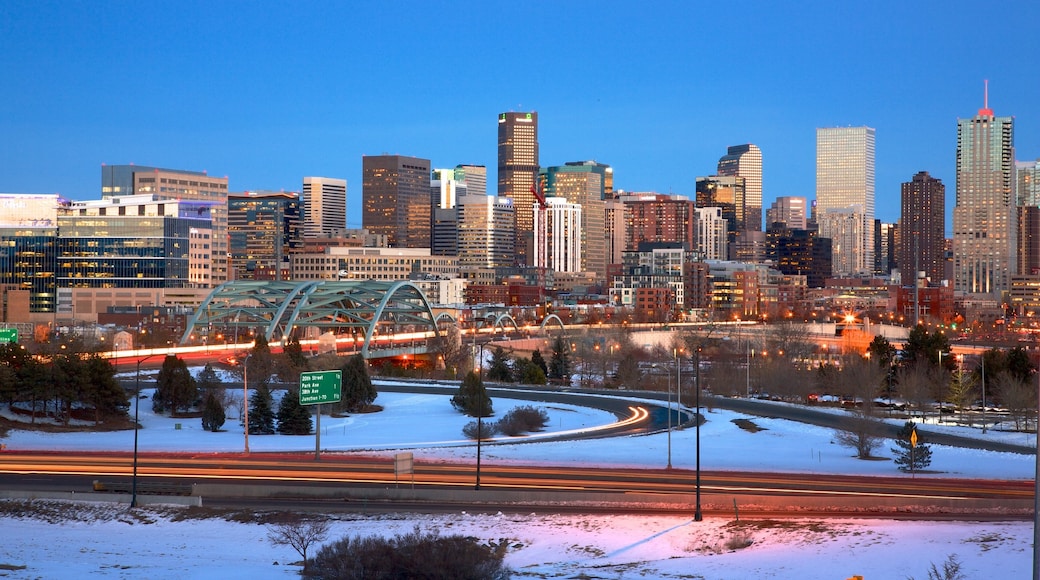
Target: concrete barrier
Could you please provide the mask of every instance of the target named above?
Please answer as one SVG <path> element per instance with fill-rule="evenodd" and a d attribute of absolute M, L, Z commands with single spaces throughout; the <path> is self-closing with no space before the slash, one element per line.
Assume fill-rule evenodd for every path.
<path fill-rule="evenodd" d="M 123 493 L 71 492 L 46 491 L 1 490 L 0 498 L 7 499 L 52 500 L 79 501 L 106 503 L 124 503 L 129 505 L 132 497 L 130 494 Z M 173 505 L 197 507 L 202 505 L 202 496 L 185 496 L 151 495 L 137 494 L 137 505 Z"/>

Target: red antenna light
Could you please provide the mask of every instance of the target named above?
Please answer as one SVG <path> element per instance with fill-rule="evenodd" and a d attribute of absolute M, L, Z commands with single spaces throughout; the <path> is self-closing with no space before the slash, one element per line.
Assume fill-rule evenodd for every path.
<path fill-rule="evenodd" d="M 993 111 L 988 107 L 988 80 L 984 80 L 984 107 L 978 111 L 978 116 L 986 116 L 993 117 L 994 115 Z"/>

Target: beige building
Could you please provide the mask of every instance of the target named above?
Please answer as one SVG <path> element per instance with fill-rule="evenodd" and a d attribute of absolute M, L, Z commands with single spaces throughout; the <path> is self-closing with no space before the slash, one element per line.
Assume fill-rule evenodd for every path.
<path fill-rule="evenodd" d="M 429 248 L 385 248 L 327 247 L 323 253 L 300 253 L 292 256 L 292 279 L 297 281 L 314 280 L 405 280 L 421 274 L 447 279 L 459 277 L 458 259 L 453 256 L 432 256 Z"/>

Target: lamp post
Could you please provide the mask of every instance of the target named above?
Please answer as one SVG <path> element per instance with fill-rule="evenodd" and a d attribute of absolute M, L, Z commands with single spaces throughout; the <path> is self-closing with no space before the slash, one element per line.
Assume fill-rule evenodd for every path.
<path fill-rule="evenodd" d="M 700 402 L 701 394 L 700 373 L 701 351 L 701 347 L 697 346 L 696 352 L 695 387 L 696 425 L 695 429 L 696 435 L 696 464 L 695 462 L 696 476 L 695 511 L 694 521 L 702 521 L 703 518 L 701 508 L 701 484 L 700 461 L 700 440 L 701 406 Z"/>
<path fill-rule="evenodd" d="M 249 454 L 249 438 L 248 395 L 248 366 L 252 353 L 248 353 L 243 362 L 244 367 L 243 378 L 243 410 L 244 432 L 244 453 Z"/>
<path fill-rule="evenodd" d="M 479 403 L 477 412 L 478 416 L 477 439 L 477 456 L 476 471 L 475 490 L 480 490 L 481 449 L 481 441 L 483 436 L 482 423 L 482 418 L 483 406 L 482 399 Z M 485 343 L 481 342 L 479 346 L 480 355 L 478 361 L 479 369 L 478 374 L 481 390 L 483 390 L 483 355 Z"/>
<path fill-rule="evenodd" d="M 670 376 L 670 372 L 665 368 L 667 377 L 668 398 L 667 415 L 667 469 L 672 469 L 671 454 L 671 444 L 672 422 L 672 388 Z"/>
<path fill-rule="evenodd" d="M 984 355 L 981 358 L 981 379 L 982 401 L 982 431 L 984 435 L 987 431 L 986 420 L 986 415 L 987 411 L 986 406 L 986 393 L 985 370 L 985 360 Z"/>
<path fill-rule="evenodd" d="M 137 488 L 138 466 L 138 443 L 139 421 L 140 387 L 140 372 L 141 364 L 148 359 L 158 355 L 160 353 L 154 353 L 137 360 L 136 366 L 135 393 L 135 417 L 134 440 L 133 462 L 132 483 L 130 508 L 137 507 Z"/>
<path fill-rule="evenodd" d="M 938 405 L 938 416 L 937 423 L 942 423 L 943 401 L 943 386 L 942 382 L 946 379 L 943 373 L 942 374 L 943 369 L 942 365 L 943 351 L 939 349 L 938 354 L 938 363 L 940 374 L 939 396 Z"/>

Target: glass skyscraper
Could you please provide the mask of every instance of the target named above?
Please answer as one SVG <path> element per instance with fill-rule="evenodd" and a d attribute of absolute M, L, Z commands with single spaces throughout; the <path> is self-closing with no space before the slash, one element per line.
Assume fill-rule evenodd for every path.
<path fill-rule="evenodd" d="M 875 162 L 875 128 L 859 127 L 817 128 L 816 206 L 819 217 L 821 237 L 841 238 L 852 245 L 834 243 L 834 275 L 872 275 L 874 267 Z M 856 213 L 860 222 L 854 229 L 858 232 L 854 239 L 847 236 L 849 231 L 847 222 L 850 212 Z M 832 220 L 823 219 L 827 212 L 843 214 Z M 843 224 L 840 231 L 829 231 L 829 224 Z"/>

